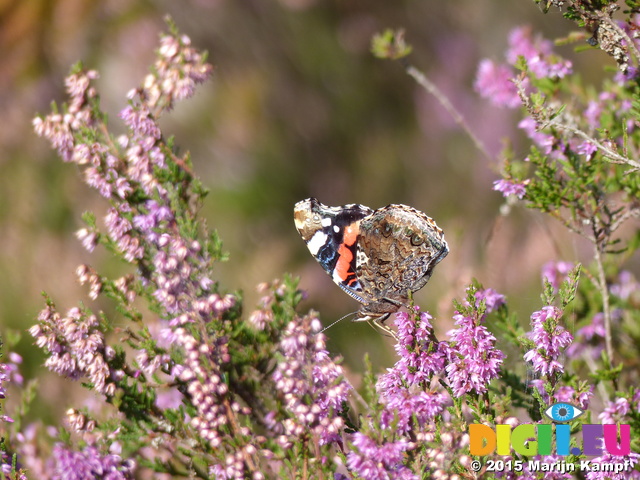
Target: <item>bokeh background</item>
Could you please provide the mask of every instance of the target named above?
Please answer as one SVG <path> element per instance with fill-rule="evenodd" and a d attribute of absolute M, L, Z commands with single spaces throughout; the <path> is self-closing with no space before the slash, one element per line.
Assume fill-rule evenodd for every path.
<path fill-rule="evenodd" d="M 0 325 L 25 332 L 44 303 L 40 291 L 49 293 L 63 312 L 82 299 L 86 304 L 112 313 L 110 305 L 89 301 L 73 274 L 78 263 L 89 263 L 105 274 L 125 270 L 101 251 L 88 255 L 72 234 L 82 226 L 81 213 L 90 209 L 101 215 L 107 205 L 82 182 L 74 166 L 63 164 L 32 130 L 31 120 L 37 112 L 46 113 L 52 100 L 64 100 L 63 79 L 72 64 L 80 60 L 101 73 L 97 84 L 115 133 L 124 130 L 116 113 L 125 105 L 126 92 L 140 83 L 153 59 L 159 33 L 166 29 L 163 18 L 168 13 L 196 47 L 208 50 L 215 69 L 213 80 L 200 88 L 194 98 L 179 105 L 162 123 L 165 135 L 175 135 L 178 146 L 191 152 L 195 169 L 210 192 L 201 211 L 209 226 L 219 231 L 231 259 L 218 267 L 217 278 L 226 290 L 244 290 L 247 311 L 257 302 L 256 284 L 291 273 L 301 278 L 300 284 L 309 294 L 301 309 L 317 308 L 325 326 L 359 306 L 339 289 L 312 258 L 293 226 L 292 209 L 296 201 L 313 195 L 329 206 L 358 202 L 376 208 L 392 203 L 410 204 L 432 216 L 444 230 L 451 252 L 415 301 L 434 315 L 441 336 L 451 327 L 452 298 L 460 299 L 472 277 L 506 295 L 511 306 L 524 322 L 539 305 L 540 267 L 549 260 L 588 260 L 590 250 L 576 237 L 565 234 L 559 225 L 521 207 L 505 208 L 503 197 L 490 189 L 500 169 L 500 152 L 508 144 L 520 158 L 526 155 L 527 142 L 517 130 L 518 113 L 494 108 L 473 91 L 473 80 L 480 58 L 502 59 L 510 29 L 528 23 L 549 38 L 566 35 L 574 26 L 555 12 L 544 15 L 532 0 L 358 1 L 282 0 L 278 1 L 186 0 L 180 1 L 6 0 L 0 2 Z M 406 75 L 400 63 L 375 59 L 370 52 L 371 35 L 386 28 L 404 28 L 413 52 L 409 60 L 442 89 L 492 155 L 487 159 L 438 103 Z M 345 321 L 328 330 L 330 352 L 342 355 L 353 380 L 362 373 L 364 353 L 369 353 L 378 372 L 394 363 L 393 343 L 366 325 Z M 570 46 L 558 49 L 595 83 L 603 64 L 613 63 L 597 49 L 574 55 Z M 24 372 L 27 378 L 40 374 L 42 359 L 26 333 L 15 349 L 25 357 Z M 69 386 L 51 378 L 40 385 L 40 397 L 64 410 Z"/>

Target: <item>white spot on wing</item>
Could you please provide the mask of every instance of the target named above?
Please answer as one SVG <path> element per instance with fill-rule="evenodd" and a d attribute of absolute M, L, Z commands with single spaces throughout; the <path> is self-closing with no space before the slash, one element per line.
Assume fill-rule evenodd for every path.
<path fill-rule="evenodd" d="M 356 265 L 360 266 L 367 263 L 369 259 L 368 257 L 362 250 L 358 249 L 356 256 Z"/>
<path fill-rule="evenodd" d="M 321 224 L 323 227 L 327 227 L 331 225 L 332 223 L 332 218 L 330 217 L 325 217 L 327 218 L 323 218 Z"/>
<path fill-rule="evenodd" d="M 320 248 L 326 243 L 327 239 L 327 235 L 321 231 L 317 231 L 307 243 L 308 248 L 313 255 L 317 255 Z"/>
<path fill-rule="evenodd" d="M 333 229 L 335 233 L 339 233 L 340 229 L 336 224 L 335 226 L 334 224 Z"/>

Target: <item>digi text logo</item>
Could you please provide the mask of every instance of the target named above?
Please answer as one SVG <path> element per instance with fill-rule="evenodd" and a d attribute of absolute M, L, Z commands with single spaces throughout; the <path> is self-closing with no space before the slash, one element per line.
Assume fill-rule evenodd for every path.
<path fill-rule="evenodd" d="M 470 455 L 479 456 L 489 455 L 495 452 L 499 455 L 511 455 L 513 451 L 524 456 L 545 455 L 553 455 L 566 456 L 570 454 L 592 456 L 601 456 L 605 451 L 611 455 L 621 456 L 630 455 L 630 426 L 626 424 L 585 424 L 581 426 L 583 443 L 582 448 L 570 446 L 571 427 L 567 422 L 574 420 L 584 413 L 582 409 L 567 403 L 560 402 L 549 406 L 544 412 L 555 424 L 521 424 L 512 429 L 511 425 L 505 424 L 495 425 L 495 429 L 485 424 L 469 424 L 470 446 Z M 555 453 L 552 449 L 555 438 Z"/>

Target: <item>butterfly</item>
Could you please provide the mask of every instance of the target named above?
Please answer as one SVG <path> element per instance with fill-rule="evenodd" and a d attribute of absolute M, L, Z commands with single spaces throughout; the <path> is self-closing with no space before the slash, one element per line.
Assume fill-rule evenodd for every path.
<path fill-rule="evenodd" d="M 436 265 L 448 254 L 449 250 L 442 231 L 431 218 L 415 208 L 400 204 L 394 204 L 375 210 L 360 204 L 352 204 L 336 207 L 326 206 L 313 197 L 296 203 L 294 210 L 294 220 L 296 228 L 314 257 L 342 290 L 362 304 L 353 321 L 374 321 L 377 325 L 393 334 L 383 323 L 389 316 L 408 304 L 410 295 L 419 290 L 428 282 Z"/>

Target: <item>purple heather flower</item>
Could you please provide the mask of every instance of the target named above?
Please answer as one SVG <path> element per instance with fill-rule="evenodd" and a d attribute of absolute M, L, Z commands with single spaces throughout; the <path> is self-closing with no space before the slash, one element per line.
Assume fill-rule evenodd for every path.
<path fill-rule="evenodd" d="M 10 379 L 8 370 L 10 370 L 6 364 L 0 363 L 0 399 L 6 399 L 6 384 L 8 384 Z M 9 417 L 5 417 L 5 420 Z"/>
<path fill-rule="evenodd" d="M 135 107 L 131 105 L 127 106 L 120 112 L 120 116 L 128 127 L 133 131 L 135 135 L 142 137 L 150 137 L 157 140 L 161 138 L 161 131 L 155 119 L 146 105 L 138 104 Z"/>
<path fill-rule="evenodd" d="M 89 297 L 94 300 L 98 297 L 99 294 L 102 290 L 102 280 L 95 270 L 89 266 L 83 264 L 76 267 L 76 275 L 80 284 L 84 285 L 88 283 L 90 288 Z"/>
<path fill-rule="evenodd" d="M 628 456 L 618 456 L 605 453 L 600 457 L 594 458 L 590 461 L 590 465 L 601 464 L 608 467 L 600 470 L 593 468 L 585 474 L 586 480 L 627 480 L 640 479 L 640 472 L 635 467 L 640 461 L 640 454 L 631 451 Z M 623 469 L 617 473 L 614 473 L 609 466 L 614 464 L 621 465 Z M 625 464 L 628 468 L 624 469 Z M 602 450 L 606 452 L 607 449 Z"/>
<path fill-rule="evenodd" d="M 387 373 L 379 377 L 376 386 L 385 407 L 381 414 L 381 423 L 384 428 L 389 428 L 393 421 L 397 431 L 405 432 L 411 429 L 413 418 L 419 427 L 429 424 L 434 418 L 442 413 L 449 399 L 446 394 L 430 391 L 429 385 L 433 376 L 443 372 L 446 356 L 447 343 L 435 341 L 431 336 L 431 327 L 428 321 L 431 317 L 426 313 L 419 314 L 421 321 L 417 324 L 409 319 L 409 314 L 400 311 L 396 316 L 399 338 L 396 350 L 401 357 L 392 369 L 388 369 Z M 413 325 L 413 332 L 408 331 L 407 325 Z"/>
<path fill-rule="evenodd" d="M 360 477 L 368 480 L 413 479 L 417 480 L 419 477 L 411 473 L 409 469 L 402 465 L 404 458 L 404 452 L 415 447 L 404 438 L 394 442 L 387 442 L 380 445 L 368 436 L 359 432 L 355 432 L 352 441 L 353 447 L 347 455 L 347 466 L 351 472 L 355 473 Z"/>
<path fill-rule="evenodd" d="M 566 350 L 566 355 L 571 358 L 575 358 L 587 349 L 590 349 L 590 356 L 594 359 L 600 358 L 601 352 L 605 349 L 602 340 L 605 336 L 604 317 L 604 313 L 600 312 L 593 316 L 591 323 L 577 330 L 575 334 L 575 340 Z M 614 310 L 613 314 L 615 315 L 618 310 Z"/>
<path fill-rule="evenodd" d="M 618 283 L 611 284 L 610 290 L 612 294 L 623 300 L 628 300 L 631 295 L 636 291 L 640 290 L 640 285 L 635 279 L 632 273 L 628 271 L 621 271 L 618 276 Z"/>
<path fill-rule="evenodd" d="M 494 181 L 493 185 L 493 190 L 501 192 L 505 198 L 511 195 L 515 195 L 520 199 L 522 199 L 526 193 L 526 181 L 519 183 L 512 180 L 502 179 Z"/>
<path fill-rule="evenodd" d="M 595 154 L 598 149 L 596 145 L 589 141 L 581 141 L 575 148 L 576 153 L 583 155 L 589 160 L 592 158 L 593 154 Z"/>
<path fill-rule="evenodd" d="M 523 57 L 527 63 L 527 68 L 539 78 L 562 78 L 572 72 L 572 65 L 570 61 L 561 59 L 554 56 L 552 52 L 552 42 L 543 38 L 538 35 L 533 38 L 531 28 L 527 27 L 520 27 L 513 30 L 509 36 L 509 48 L 506 55 L 509 63 L 513 65 L 516 63 L 519 57 Z"/>
<path fill-rule="evenodd" d="M 197 411 L 197 415 L 191 419 L 191 423 L 200 437 L 209 442 L 212 448 L 217 448 L 222 442 L 222 435 L 219 429 L 228 423 L 227 410 L 222 399 L 227 398 L 228 388 L 227 384 L 223 381 L 220 369 L 222 365 L 230 360 L 227 344 L 220 340 L 215 344 L 211 344 L 197 341 L 185 328 L 179 327 L 174 330 L 175 342 L 184 349 L 185 357 L 183 368 L 174 368 L 174 372 L 179 374 L 178 379 L 186 383 L 188 394 Z M 231 401 L 231 408 L 236 411 L 244 411 L 237 402 Z"/>
<path fill-rule="evenodd" d="M 587 107 L 584 111 L 583 115 L 587 122 L 590 127 L 594 129 L 599 128 L 600 120 L 600 115 L 602 114 L 603 106 L 602 102 L 592 100 L 588 102 Z"/>
<path fill-rule="evenodd" d="M 98 234 L 85 228 L 82 228 L 76 232 L 76 236 L 81 242 L 84 248 L 90 252 L 92 252 L 97 244 Z"/>
<path fill-rule="evenodd" d="M 633 407 L 636 411 L 640 411 L 640 389 L 637 388 L 639 387 L 633 387 L 632 390 L 634 392 L 631 399 L 632 405 L 632 409 Z"/>
<path fill-rule="evenodd" d="M 598 419 L 604 424 L 612 424 L 625 423 L 624 420 L 625 416 L 631 411 L 631 406 L 629 402 L 626 398 L 621 397 L 612 402 L 608 401 L 602 413 L 598 414 Z"/>
<path fill-rule="evenodd" d="M 37 135 L 47 138 L 65 162 L 77 161 L 81 164 L 86 163 L 83 156 L 75 155 L 74 133 L 85 127 L 91 127 L 95 124 L 90 111 L 90 100 L 96 97 L 96 91 L 89 84 L 98 77 L 96 71 L 86 71 L 71 75 L 64 80 L 70 98 L 68 112 L 64 114 L 56 113 L 51 114 L 44 118 L 35 118 L 33 124 Z"/>
<path fill-rule="evenodd" d="M 548 281 L 553 287 L 556 293 L 562 282 L 568 280 L 568 275 L 575 266 L 573 263 L 564 261 L 549 261 L 542 267 L 542 271 L 541 273 L 542 279 Z"/>
<path fill-rule="evenodd" d="M 15 385 L 22 385 L 23 381 L 23 377 L 20 373 L 18 365 L 22 363 L 22 357 L 16 353 L 11 352 L 7 355 L 9 362 L 7 363 L 0 363 L 0 400 L 5 399 L 7 394 L 6 389 L 8 384 L 11 383 Z M 13 423 L 14 420 L 8 415 L 0 413 L 0 422 Z"/>
<path fill-rule="evenodd" d="M 217 480 L 230 480 L 250 478 L 253 480 L 264 480 L 265 478 L 263 474 L 259 472 L 253 472 L 250 477 L 245 467 L 246 459 L 256 455 L 257 449 L 252 445 L 248 445 L 242 448 L 238 448 L 233 452 L 226 455 L 224 465 L 216 464 L 210 466 L 209 470 L 209 474 Z"/>
<path fill-rule="evenodd" d="M 497 64 L 490 59 L 485 59 L 480 62 L 474 85 L 475 90 L 484 98 L 489 99 L 493 104 L 510 108 L 515 108 L 521 106 L 521 101 L 516 87 L 512 80 L 515 75 L 508 66 Z"/>
<path fill-rule="evenodd" d="M 118 372 L 110 369 L 108 362 L 113 359 L 115 353 L 113 349 L 105 344 L 104 337 L 96 316 L 85 312 L 77 308 L 71 308 L 63 318 L 52 306 L 48 305 L 38 316 L 39 323 L 29 329 L 30 334 L 35 338 L 35 343 L 49 353 L 45 366 L 60 375 L 74 379 L 78 379 L 86 376 L 93 385 L 96 391 L 108 396 L 114 395 L 115 391 L 114 379 L 118 376 Z"/>
<path fill-rule="evenodd" d="M 59 443 L 54 446 L 51 459 L 52 465 L 51 479 L 56 480 L 126 480 L 134 478 L 135 463 L 131 460 L 124 460 L 118 455 L 113 454 L 101 455 L 96 447 L 88 446 L 81 451 L 71 450 Z"/>
<path fill-rule="evenodd" d="M 495 348 L 495 338 L 482 323 L 483 319 L 470 316 L 465 316 L 457 312 L 453 317 L 458 328 L 452 330 L 447 333 L 451 338 L 451 344 L 449 352 L 449 362 L 446 368 L 447 377 L 455 395 L 460 396 L 473 391 L 480 393 L 486 392 L 490 381 L 497 377 L 502 363 L 505 357 L 503 353 Z"/>
<path fill-rule="evenodd" d="M 318 436 L 321 444 L 338 441 L 345 421 L 339 415 L 351 386 L 345 379 L 342 368 L 334 362 L 325 349 L 325 336 L 319 332 L 322 326 L 317 318 L 307 316 L 303 318 L 296 317 L 286 327 L 279 346 L 282 356 L 272 377 L 276 383 L 276 388 L 283 397 L 285 409 L 291 415 L 282 421 L 285 434 L 290 437 L 297 437 L 310 430 L 313 434 Z"/>
<path fill-rule="evenodd" d="M 476 302 L 476 308 L 479 307 L 481 301 L 484 300 L 485 301 L 486 313 L 488 314 L 496 310 L 505 304 L 505 299 L 504 295 L 500 294 L 492 288 L 477 290 L 475 294 Z"/>
<path fill-rule="evenodd" d="M 380 378 L 377 383 L 381 399 L 385 407 L 380 416 L 380 422 L 383 429 L 395 428 L 395 431 L 405 433 L 411 430 L 418 431 L 433 423 L 434 419 L 441 415 L 450 400 L 446 393 L 433 391 L 423 391 L 418 388 L 409 388 L 402 384 L 402 380 L 395 371 L 391 370 Z"/>
<path fill-rule="evenodd" d="M 434 375 L 443 374 L 448 346 L 446 342 L 439 342 L 435 339 L 430 321 L 432 318 L 427 312 L 419 313 L 416 306 L 415 315 L 399 311 L 395 316 L 398 341 L 395 348 L 401 359 L 385 374 L 380 376 L 376 385 L 381 400 L 385 407 L 381 414 L 381 424 L 383 428 L 389 428 L 393 425 L 397 431 L 406 432 L 415 427 L 418 431 L 426 425 L 432 424 L 433 419 L 442 413 L 449 399 L 448 395 L 431 390 L 430 383 Z"/>
<path fill-rule="evenodd" d="M 562 311 L 556 307 L 550 306 L 545 306 L 539 311 L 535 312 L 531 315 L 532 331 L 528 333 L 528 337 L 534 342 L 534 348 L 523 355 L 525 360 L 532 363 L 535 371 L 544 375 L 550 375 L 564 372 L 564 367 L 558 360 L 563 350 L 572 342 L 573 338 L 571 334 L 563 327 L 558 323 L 562 315 Z"/>
<path fill-rule="evenodd" d="M 398 341 L 394 348 L 400 357 L 394 368 L 406 382 L 408 386 L 422 384 L 426 385 L 435 374 L 442 373 L 445 363 L 447 353 L 446 348 L 446 343 L 434 341 L 433 328 L 430 323 L 432 316 L 425 312 L 419 313 L 417 322 L 414 315 L 404 312 L 398 312 L 395 316 L 395 322 L 398 328 L 397 333 Z"/>
<path fill-rule="evenodd" d="M 554 397 L 557 402 L 563 402 L 568 403 L 572 402 L 575 393 L 575 389 L 569 386 L 562 386 L 557 388 L 554 394 Z"/>
<path fill-rule="evenodd" d="M 539 130 L 539 125 L 532 117 L 527 117 L 518 122 L 518 127 L 523 130 L 530 139 L 540 148 L 542 152 L 548 155 L 556 152 L 559 148 L 557 139 L 552 135 Z"/>
<path fill-rule="evenodd" d="M 22 364 L 23 359 L 20 355 L 14 352 L 9 352 L 7 355 L 8 363 L 0 365 L 4 365 L 5 371 L 8 379 L 11 383 L 19 386 L 23 386 L 23 377 L 19 370 L 19 365 Z M 0 367 L 0 398 L 4 398 L 2 395 L 2 367 Z"/>
<path fill-rule="evenodd" d="M 578 392 L 573 388 L 569 386 L 561 386 L 556 388 L 555 393 L 552 395 L 556 402 L 563 402 L 573 404 L 583 409 L 587 409 L 593 393 L 592 391 L 593 387 L 588 387 L 588 390 L 582 392 Z"/>
<path fill-rule="evenodd" d="M 179 408 L 184 400 L 184 395 L 176 388 L 169 388 L 167 389 L 158 390 L 156 396 L 155 405 L 162 410 L 167 409 L 175 409 Z"/>

